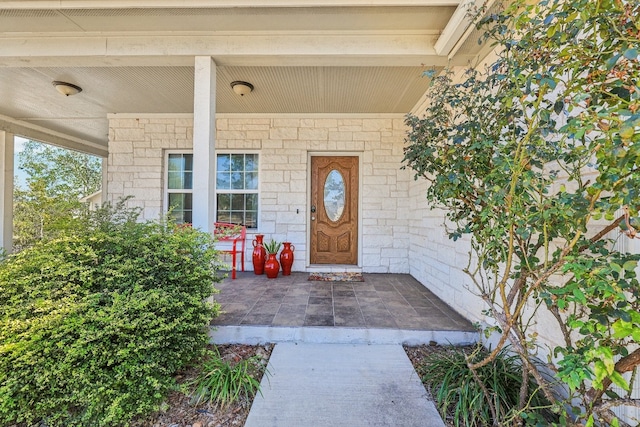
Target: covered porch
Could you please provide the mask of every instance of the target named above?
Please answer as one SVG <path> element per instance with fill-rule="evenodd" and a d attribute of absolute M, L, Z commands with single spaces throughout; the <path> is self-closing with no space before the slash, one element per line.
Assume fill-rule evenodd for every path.
<path fill-rule="evenodd" d="M 466 344 L 477 341 L 478 337 L 473 325 L 411 276 L 407 274 L 363 274 L 364 281 L 309 281 L 309 273 L 298 272 L 272 279 L 249 272 L 239 272 L 236 281 L 228 277 L 216 286 L 221 292 L 212 298 L 221 304 L 222 312 L 212 323 L 211 338 L 216 343 L 245 343 L 250 344 L 287 341 L 326 343 L 408 344 Z"/>
<path fill-rule="evenodd" d="M 451 304 L 464 316 L 478 318 L 471 300 L 458 289 L 469 282 L 460 269 L 467 257 L 467 248 L 454 248 L 442 227 L 442 214 L 431 210 L 424 197 L 427 182 L 414 180 L 411 172 L 401 169 L 406 135 L 405 114 L 423 110 L 430 81 L 448 65 L 462 68 L 481 59 L 491 48 L 477 44 L 479 34 L 468 21 L 468 2 L 460 0 L 248 1 L 123 1 L 90 0 L 45 2 L 9 1 L 0 12 L 0 93 L 5 96 L 0 111 L 0 194 L 0 239 L 4 248 L 12 248 L 13 136 L 24 137 L 98 155 L 104 158 L 102 200 L 115 202 L 125 197 L 128 206 L 141 209 L 141 220 L 155 220 L 170 211 L 203 231 L 212 232 L 215 221 L 241 223 L 247 227 L 247 242 L 257 235 L 296 245 L 295 276 L 274 282 L 248 272 L 235 281 L 223 282 L 218 297 L 227 312 L 217 320 L 226 321 L 241 313 L 230 309 L 232 293 L 247 288 L 246 298 L 256 298 L 242 318 L 218 328 L 269 328 L 270 333 L 304 333 L 326 328 L 346 333 L 415 334 L 429 342 L 431 329 L 445 336 L 456 328 L 446 329 L 432 316 L 425 324 L 429 306 L 422 300 L 375 287 L 381 276 L 386 287 L 398 277 L 412 278 L 405 291 L 424 292 L 428 288 Z M 365 284 L 351 284 L 360 316 L 342 316 L 340 293 L 348 291 L 340 284 L 308 283 L 305 276 L 319 265 L 326 268 L 346 264 L 365 273 Z M 258 302 L 310 288 L 303 314 L 283 316 L 284 309 L 303 310 L 280 302 L 270 323 L 257 323 L 258 311 L 274 308 Z M 341 185 L 343 206 L 334 210 L 333 224 L 342 221 L 339 212 L 348 212 L 348 230 L 329 235 L 316 228 L 327 209 L 336 183 Z M 311 291 L 331 288 L 331 304 L 313 304 Z M 57 91 L 59 82 L 77 87 L 75 94 Z M 237 82 L 244 82 L 254 89 L 245 93 L 236 92 Z M 377 295 L 378 299 L 364 300 L 364 289 Z M 340 252 L 350 255 L 346 260 L 327 256 Z"/>

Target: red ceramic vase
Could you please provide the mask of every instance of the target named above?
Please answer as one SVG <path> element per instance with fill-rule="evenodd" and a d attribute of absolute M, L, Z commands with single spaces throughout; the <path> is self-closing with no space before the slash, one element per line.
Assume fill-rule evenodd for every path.
<path fill-rule="evenodd" d="M 276 257 L 276 254 L 268 254 L 267 260 L 265 262 L 264 266 L 264 270 L 268 278 L 272 279 L 277 277 L 280 269 L 280 265 Z"/>
<path fill-rule="evenodd" d="M 282 269 L 283 275 L 290 275 L 293 262 L 294 262 L 294 254 L 295 246 L 288 242 L 283 242 L 283 248 L 280 254 L 280 262 Z"/>
<path fill-rule="evenodd" d="M 266 251 L 263 245 L 263 241 L 264 235 L 258 233 L 253 241 L 253 245 L 254 249 L 252 255 L 252 257 L 254 272 L 256 275 L 260 275 L 264 273 L 264 268 L 266 257 Z"/>

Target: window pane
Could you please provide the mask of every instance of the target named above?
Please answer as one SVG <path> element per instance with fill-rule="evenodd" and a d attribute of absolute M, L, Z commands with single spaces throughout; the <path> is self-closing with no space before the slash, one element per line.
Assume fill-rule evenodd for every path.
<path fill-rule="evenodd" d="M 228 211 L 231 210 L 231 195 L 229 194 L 218 194 L 217 199 L 217 207 L 218 211 L 224 210 Z"/>
<path fill-rule="evenodd" d="M 236 211 L 232 211 L 231 214 L 231 218 L 229 222 L 236 224 L 243 225 L 244 223 L 244 212 L 240 211 L 241 212 Z"/>
<path fill-rule="evenodd" d="M 258 188 L 258 173 L 256 172 L 247 172 L 245 175 L 245 189 L 253 190 L 257 190 Z"/>
<path fill-rule="evenodd" d="M 218 211 L 217 214 L 217 221 L 220 222 L 230 223 L 231 221 L 230 213 L 227 211 Z"/>
<path fill-rule="evenodd" d="M 231 210 L 238 211 L 244 211 L 245 208 L 244 203 L 244 195 L 242 194 L 235 194 L 231 195 L 231 197 L 232 201 L 231 206 Z"/>
<path fill-rule="evenodd" d="M 230 171 L 230 155 L 228 154 L 221 154 L 217 155 L 217 171 Z"/>
<path fill-rule="evenodd" d="M 188 211 L 184 211 L 183 219 L 183 223 L 193 223 L 192 216 L 192 211 L 190 210 Z"/>
<path fill-rule="evenodd" d="M 244 225 L 248 228 L 257 228 L 257 212 L 253 211 L 254 212 L 246 212 L 245 220 L 245 224 Z"/>
<path fill-rule="evenodd" d="M 184 156 L 183 154 L 184 162 L 184 170 L 187 171 L 193 171 L 193 155 L 191 154 L 185 154 Z"/>
<path fill-rule="evenodd" d="M 245 171 L 253 171 L 257 172 L 258 170 L 258 155 L 256 154 L 246 154 L 245 157 Z"/>
<path fill-rule="evenodd" d="M 182 154 L 169 154 L 168 161 L 168 170 L 171 171 L 180 171 L 184 169 L 184 159 Z"/>
<path fill-rule="evenodd" d="M 249 211 L 257 211 L 258 203 L 258 194 L 247 194 L 246 197 L 246 210 Z"/>
<path fill-rule="evenodd" d="M 192 194 L 184 193 L 170 193 L 169 196 L 169 205 L 171 209 L 171 215 L 175 218 L 176 222 L 181 223 L 192 223 Z"/>
<path fill-rule="evenodd" d="M 176 210 L 183 210 L 185 206 L 184 195 L 185 194 L 175 193 L 171 193 L 168 198 L 169 206 L 171 209 Z"/>
<path fill-rule="evenodd" d="M 184 209 L 187 210 L 191 211 L 193 206 L 192 201 L 193 196 L 191 193 L 187 193 L 185 194 L 184 195 Z"/>
<path fill-rule="evenodd" d="M 188 223 L 192 223 L 192 211 L 173 211 L 172 210 L 171 215 L 178 224 Z"/>
<path fill-rule="evenodd" d="M 230 181 L 230 176 L 228 172 L 217 172 L 216 183 L 216 187 L 219 189 L 229 189 L 231 188 Z"/>
<path fill-rule="evenodd" d="M 183 185 L 184 185 L 183 188 L 186 189 L 192 189 L 193 173 L 191 172 L 185 172 L 184 175 L 183 180 L 184 178 Z"/>
<path fill-rule="evenodd" d="M 328 175 L 324 187 L 324 205 L 327 216 L 331 221 L 335 222 L 339 220 L 344 210 L 346 200 L 345 199 L 345 183 L 340 171 L 333 169 Z"/>
<path fill-rule="evenodd" d="M 170 171 L 169 173 L 168 171 L 168 188 L 171 189 L 183 189 L 183 174 L 180 172 L 174 172 Z"/>
<path fill-rule="evenodd" d="M 244 180 L 243 173 L 237 172 L 232 172 L 231 175 L 231 189 L 244 189 Z"/>
<path fill-rule="evenodd" d="M 244 154 L 232 154 L 231 157 L 231 170 L 234 171 L 243 171 L 244 169 Z"/>

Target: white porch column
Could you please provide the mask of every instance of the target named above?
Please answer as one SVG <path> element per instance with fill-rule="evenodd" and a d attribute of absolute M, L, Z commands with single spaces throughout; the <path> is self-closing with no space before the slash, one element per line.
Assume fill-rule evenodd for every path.
<path fill-rule="evenodd" d="M 193 145 L 193 226 L 207 232 L 213 231 L 215 219 L 215 168 L 216 164 L 215 157 L 215 141 L 216 125 L 215 118 L 216 96 L 216 65 L 212 57 L 195 57 L 194 92 Z"/>
<path fill-rule="evenodd" d="M 2 192 L 0 195 L 0 215 L 2 219 L 0 226 L 0 244 L 4 250 L 8 253 L 12 252 L 13 238 L 13 197 L 14 175 L 14 135 L 8 132 L 0 131 L 0 189 Z"/>

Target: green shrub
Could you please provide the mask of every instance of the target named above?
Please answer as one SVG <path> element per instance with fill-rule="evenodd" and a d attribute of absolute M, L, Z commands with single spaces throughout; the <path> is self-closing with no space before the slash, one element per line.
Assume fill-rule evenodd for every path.
<path fill-rule="evenodd" d="M 518 355 L 508 354 L 504 348 L 492 362 L 476 370 L 476 378 L 468 366 L 467 359 L 469 357 L 472 363 L 482 360 L 488 354 L 480 347 L 468 356 L 464 348 L 451 347 L 443 351 L 434 352 L 425 357 L 420 366 L 419 373 L 423 381 L 431 391 L 442 416 L 451 418 L 455 426 L 475 427 L 497 425 L 510 425 L 510 421 L 517 415 L 526 419 L 528 415 L 516 414 L 522 380 L 522 367 Z M 545 410 L 550 407 L 532 380 L 528 387 L 530 404 L 528 409 L 531 413 L 530 419 L 549 419 L 550 414 Z M 491 410 L 491 406 L 496 409 L 496 424 Z"/>
<path fill-rule="evenodd" d="M 85 226 L 60 238 L 38 244 L 0 262 L 0 426 L 22 421 L 31 425 L 42 420 L 48 426 L 98 426 L 127 425 L 132 418 L 155 410 L 173 383 L 172 374 L 203 353 L 208 340 L 208 323 L 218 312 L 218 306 L 205 301 L 215 292 L 218 260 L 208 235 L 189 228 L 155 222 L 137 223 L 135 213 L 107 208 L 83 220 Z"/>
<path fill-rule="evenodd" d="M 194 381 L 195 390 L 192 394 L 193 402 L 197 404 L 203 401 L 209 401 L 223 407 L 235 402 L 239 399 L 251 400 L 260 389 L 260 380 L 263 374 L 270 375 L 263 359 L 257 355 L 234 363 L 222 359 L 218 351 L 208 354 L 208 359 L 204 362 L 200 374 Z"/>

